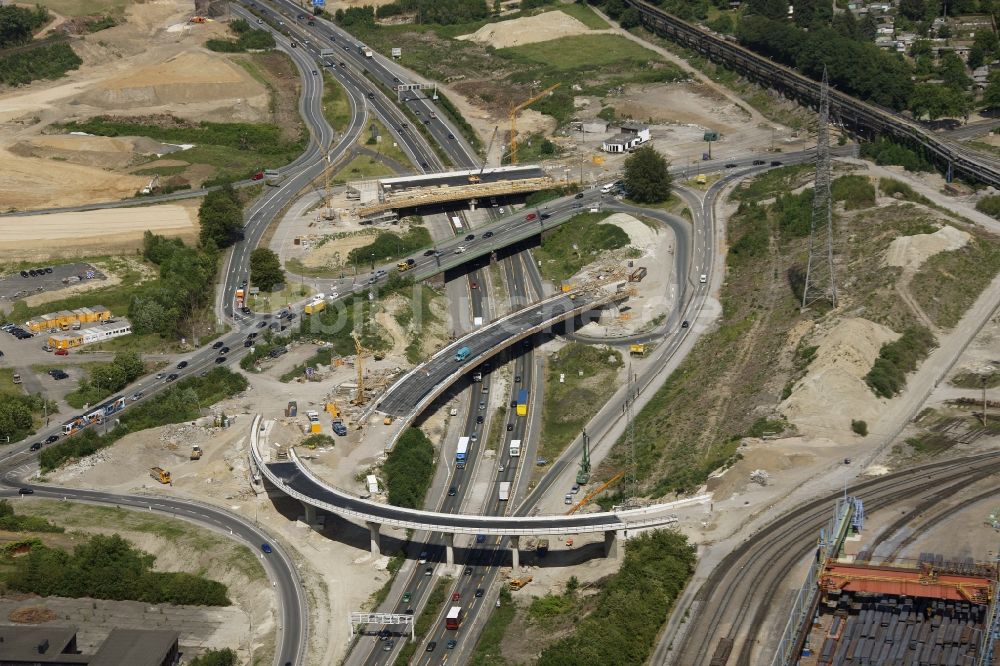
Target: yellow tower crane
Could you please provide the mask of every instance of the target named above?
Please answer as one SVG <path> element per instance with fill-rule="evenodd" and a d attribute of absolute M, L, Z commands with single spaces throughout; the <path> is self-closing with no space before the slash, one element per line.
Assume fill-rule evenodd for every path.
<path fill-rule="evenodd" d="M 483 164 L 478 174 L 473 174 L 468 177 L 469 183 L 474 184 L 480 183 L 481 179 L 481 176 L 487 165 L 489 157 L 489 153 L 495 140 L 498 130 L 498 126 L 495 126 L 490 140 L 485 153 Z"/>
<path fill-rule="evenodd" d="M 517 164 L 517 138 L 516 119 L 517 113 L 525 108 L 553 91 L 561 85 L 561 83 L 556 83 L 525 101 L 513 107 L 509 113 L 510 129 L 510 164 Z"/>
<path fill-rule="evenodd" d="M 357 371 L 357 393 L 355 398 L 351 403 L 355 405 L 360 406 L 365 403 L 364 388 L 363 365 L 363 357 L 366 351 L 361 344 L 360 339 L 356 331 L 351 333 L 354 340 L 356 351 L 356 357 L 355 364 Z"/>

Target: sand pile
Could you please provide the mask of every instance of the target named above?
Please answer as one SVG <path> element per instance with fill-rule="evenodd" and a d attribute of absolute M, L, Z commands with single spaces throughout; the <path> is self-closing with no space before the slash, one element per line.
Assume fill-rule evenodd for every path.
<path fill-rule="evenodd" d="M 890 266 L 917 269 L 926 260 L 940 252 L 957 250 L 965 246 L 971 238 L 970 234 L 949 225 L 945 225 L 937 231 L 931 234 L 921 234 L 898 237 L 892 241 L 888 249 L 884 264 Z"/>
<path fill-rule="evenodd" d="M 835 436 L 849 433 L 852 419 L 863 420 L 872 423 L 882 413 L 886 400 L 875 397 L 862 378 L 869 372 L 883 344 L 896 340 L 900 335 L 885 327 L 861 318 L 848 318 L 837 323 L 822 339 L 805 376 L 793 388 L 791 395 L 779 405 L 779 410 L 804 433 L 819 436 Z"/>
<path fill-rule="evenodd" d="M 44 135 L 16 143 L 9 149 L 12 153 L 25 157 L 47 158 L 105 168 L 124 168 L 133 164 L 137 155 L 147 155 L 164 154 L 178 150 L 176 146 L 167 146 L 146 137 L 108 137 L 73 134 L 65 135 Z"/>
<path fill-rule="evenodd" d="M 192 51 L 179 54 L 159 63 L 139 68 L 123 76 L 107 79 L 80 97 L 81 102 L 98 107 L 120 109 L 218 101 L 232 101 L 246 102 L 267 109 L 268 101 L 266 90 L 245 71 L 224 58 L 197 51 Z"/>
<path fill-rule="evenodd" d="M 566 36 L 576 35 L 591 32 L 589 28 L 579 20 L 559 11 L 550 11 L 533 16 L 486 24 L 474 33 L 460 36 L 456 39 L 471 41 L 499 48 L 504 48 L 551 40 Z"/>

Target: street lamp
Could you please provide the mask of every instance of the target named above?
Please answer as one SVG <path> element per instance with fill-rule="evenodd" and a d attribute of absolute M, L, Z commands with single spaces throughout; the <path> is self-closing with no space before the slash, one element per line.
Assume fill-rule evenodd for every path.
<path fill-rule="evenodd" d="M 373 273 L 375 270 L 374 263 L 375 253 L 373 250 L 371 253 L 371 269 Z"/>

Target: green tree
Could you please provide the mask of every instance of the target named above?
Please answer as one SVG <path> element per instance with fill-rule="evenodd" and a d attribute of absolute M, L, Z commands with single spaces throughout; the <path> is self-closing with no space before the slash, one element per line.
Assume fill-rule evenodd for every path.
<path fill-rule="evenodd" d="M 985 108 L 996 108 L 1000 107 L 1000 70 L 989 73 L 988 84 L 984 92 L 982 103 Z"/>
<path fill-rule="evenodd" d="M 931 83 L 925 83 L 916 85 L 911 96 L 909 107 L 915 118 L 921 118 L 926 115 L 931 121 L 944 117 L 958 115 L 955 111 L 956 106 L 955 91 L 945 86 Z"/>
<path fill-rule="evenodd" d="M 268 248 L 258 248 L 251 253 L 249 265 L 251 282 L 263 290 L 270 291 L 277 285 L 282 284 L 286 278 L 277 254 Z"/>
<path fill-rule="evenodd" d="M 899 11 L 902 16 L 913 21 L 923 20 L 927 11 L 927 4 L 926 0 L 900 0 L 899 7 Z"/>
<path fill-rule="evenodd" d="M 3 399 L 0 403 L 0 443 L 7 443 L 8 436 L 10 442 L 18 441 L 23 436 L 32 431 L 33 424 L 31 411 L 26 405 L 18 401 Z"/>
<path fill-rule="evenodd" d="M 995 59 L 1000 50 L 1000 41 L 996 35 L 991 29 L 976 31 L 973 44 L 969 53 L 968 66 L 973 69 L 977 68 Z"/>
<path fill-rule="evenodd" d="M 213 244 L 218 248 L 227 247 L 237 240 L 243 225 L 243 218 L 242 207 L 238 200 L 235 192 L 231 186 L 227 185 L 217 190 L 210 192 L 206 195 L 199 209 L 200 234 L 199 239 L 203 246 Z"/>
<path fill-rule="evenodd" d="M 204 654 L 191 661 L 189 666 L 236 666 L 238 663 L 238 656 L 231 648 L 226 648 L 221 650 L 211 649 Z"/>
<path fill-rule="evenodd" d="M 641 22 L 641 17 L 638 10 L 634 7 L 630 7 L 622 12 L 618 20 L 620 25 L 624 29 L 628 29 L 639 26 Z"/>
<path fill-rule="evenodd" d="M 961 91 L 968 90 L 973 83 L 971 77 L 968 75 L 965 63 L 959 56 L 952 52 L 947 52 L 941 56 L 938 71 L 938 73 L 945 85 L 954 90 Z"/>
<path fill-rule="evenodd" d="M 671 193 L 672 179 L 669 173 L 669 165 L 666 159 L 651 146 L 645 146 L 638 149 L 624 161 L 624 181 L 626 189 L 630 198 L 641 203 L 655 203 L 665 201 L 669 198 Z"/>
<path fill-rule="evenodd" d="M 773 20 L 783 20 L 787 16 L 788 2 L 785 0 L 748 0 L 746 14 L 760 15 Z"/>

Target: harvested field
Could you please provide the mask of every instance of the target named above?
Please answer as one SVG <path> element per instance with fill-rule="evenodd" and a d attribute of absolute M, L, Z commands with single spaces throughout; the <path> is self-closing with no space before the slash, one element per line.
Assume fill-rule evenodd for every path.
<path fill-rule="evenodd" d="M 35 260 L 82 254 L 89 250 L 93 253 L 110 253 L 141 248 L 143 233 L 147 230 L 158 234 L 192 240 L 196 237 L 198 230 L 196 203 L 184 203 L 144 207 L 75 212 L 46 215 L 0 218 L 0 252 L 8 259 Z"/>

